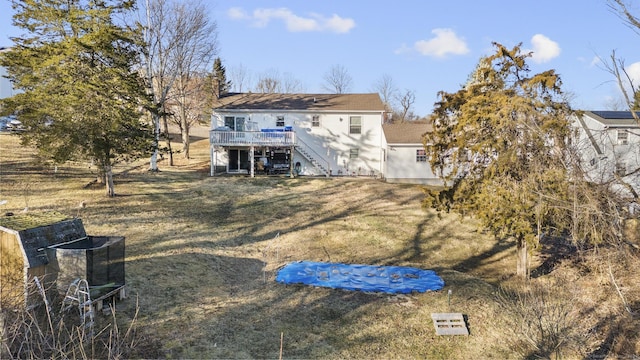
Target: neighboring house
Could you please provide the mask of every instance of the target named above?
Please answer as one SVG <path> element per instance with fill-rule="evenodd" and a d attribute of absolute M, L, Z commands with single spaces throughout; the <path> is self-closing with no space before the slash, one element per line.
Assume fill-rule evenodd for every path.
<path fill-rule="evenodd" d="M 582 116 L 575 117 L 573 123 L 576 129 L 575 136 L 588 178 L 591 181 L 602 183 L 613 180 L 616 175 L 621 177 L 624 181 L 632 185 L 636 191 L 640 191 L 640 127 L 630 111 L 585 111 Z M 623 190 L 622 186 L 615 190 Z"/>
<path fill-rule="evenodd" d="M 423 135 L 428 132 L 432 131 L 432 125 L 425 123 L 406 123 L 384 124 L 383 128 L 386 141 L 385 146 L 386 154 L 384 174 L 387 182 L 408 183 L 431 185 L 442 185 L 443 181 L 432 171 L 423 143 Z"/>
<path fill-rule="evenodd" d="M 211 150 L 211 176 L 221 171 L 240 174 L 275 173 L 323 176 L 350 175 L 384 176 L 384 139 L 382 126 L 385 115 L 385 107 L 377 93 L 357 94 L 277 94 L 255 93 L 230 93 L 219 98 L 214 106 L 211 122 L 210 140 Z"/>

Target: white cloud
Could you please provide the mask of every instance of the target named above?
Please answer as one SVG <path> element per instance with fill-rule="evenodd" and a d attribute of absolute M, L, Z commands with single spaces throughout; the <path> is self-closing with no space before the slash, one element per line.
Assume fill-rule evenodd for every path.
<path fill-rule="evenodd" d="M 355 20 L 348 18 L 342 18 L 334 13 L 331 18 L 327 19 L 322 19 L 328 29 L 332 29 L 332 31 L 339 33 L 345 33 L 350 31 L 355 25 Z"/>
<path fill-rule="evenodd" d="M 627 67 L 626 70 L 627 73 L 631 79 L 635 88 L 638 88 L 640 85 L 640 62 L 635 62 Z"/>
<path fill-rule="evenodd" d="M 427 40 L 420 40 L 414 43 L 413 49 L 422 55 L 441 58 L 450 54 L 457 55 L 467 54 L 469 50 L 464 39 L 459 37 L 452 29 L 442 28 L 438 28 L 431 31 L 436 36 Z M 396 53 L 405 52 L 406 49 L 403 44 L 403 49 L 397 50 Z"/>
<path fill-rule="evenodd" d="M 307 32 L 312 31 L 342 33 L 347 33 L 355 27 L 355 21 L 350 18 L 343 18 L 335 14 L 328 18 L 320 14 L 311 14 L 307 17 L 303 17 L 295 14 L 290 10 L 286 8 L 272 8 L 258 9 L 254 10 L 252 14 L 247 14 L 242 8 L 230 8 L 228 12 L 229 17 L 236 20 L 252 20 L 255 27 L 265 27 L 273 20 L 279 20 L 284 23 L 288 31 L 295 32 Z"/>
<path fill-rule="evenodd" d="M 601 65 L 602 63 L 602 59 L 598 56 L 594 56 L 589 64 L 590 67 L 597 66 Z"/>
<path fill-rule="evenodd" d="M 405 54 L 410 53 L 414 50 L 412 48 L 403 43 L 400 48 L 397 49 L 393 52 L 396 54 Z"/>
<path fill-rule="evenodd" d="M 243 19 L 248 19 L 249 17 L 246 13 L 242 8 L 234 7 L 235 8 L 230 8 L 227 12 L 228 16 L 232 19 L 240 20 Z"/>
<path fill-rule="evenodd" d="M 532 37 L 531 42 L 533 50 L 527 50 L 533 52 L 531 59 L 537 63 L 544 63 L 549 61 L 555 58 L 560 55 L 561 50 L 558 43 L 541 34 L 537 34 Z"/>

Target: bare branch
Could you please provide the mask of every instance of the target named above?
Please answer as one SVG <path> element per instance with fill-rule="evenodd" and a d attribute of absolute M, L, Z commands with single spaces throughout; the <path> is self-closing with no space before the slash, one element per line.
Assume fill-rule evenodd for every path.
<path fill-rule="evenodd" d="M 397 97 L 398 90 L 393 81 L 393 79 L 389 74 L 385 74 L 374 83 L 372 87 L 373 91 L 378 92 L 384 104 L 387 111 L 393 111 L 394 107 L 392 103 Z"/>
<path fill-rule="evenodd" d="M 347 70 L 344 66 L 338 65 L 334 65 L 325 74 L 323 78 L 325 82 L 323 88 L 328 91 L 333 93 L 340 94 L 347 93 L 350 89 L 353 81 Z"/>
<path fill-rule="evenodd" d="M 415 93 L 411 90 L 406 89 L 404 93 L 398 95 L 397 99 L 400 104 L 400 121 L 403 122 L 409 120 L 413 120 L 412 108 L 415 101 Z"/>

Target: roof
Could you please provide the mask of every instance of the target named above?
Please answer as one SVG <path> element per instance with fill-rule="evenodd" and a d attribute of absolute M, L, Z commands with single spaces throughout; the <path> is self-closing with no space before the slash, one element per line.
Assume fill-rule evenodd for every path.
<path fill-rule="evenodd" d="M 405 123 L 385 124 L 383 126 L 383 130 L 388 144 L 422 144 L 422 135 L 433 130 L 432 124 L 422 123 L 403 122 Z"/>
<path fill-rule="evenodd" d="M 46 212 L 48 213 L 18 214 L 4 217 L 0 223 L 0 231 L 4 231 L 17 232 L 19 241 L 26 260 L 26 265 L 30 268 L 38 267 L 49 263 L 49 256 L 47 250 L 50 246 L 76 240 L 87 236 L 81 219 L 77 218 L 69 218 L 56 212 Z"/>
<path fill-rule="evenodd" d="M 221 97 L 214 105 L 214 109 L 221 110 L 269 110 L 298 111 L 374 111 L 378 112 L 386 111 L 378 93 L 350 94 L 292 94 L 270 93 L 229 93 Z"/>
<path fill-rule="evenodd" d="M 610 127 L 636 127 L 640 126 L 634 118 L 632 112 L 628 111 L 586 111 L 585 114 L 594 119 L 598 121 L 604 125 Z"/>
<path fill-rule="evenodd" d="M 15 231 L 19 231 L 49 225 L 66 220 L 72 219 L 71 217 L 55 211 L 45 211 L 41 212 L 23 212 L 15 214 L 11 213 L 8 213 L 4 216 L 0 216 L 0 227 L 6 228 Z"/>

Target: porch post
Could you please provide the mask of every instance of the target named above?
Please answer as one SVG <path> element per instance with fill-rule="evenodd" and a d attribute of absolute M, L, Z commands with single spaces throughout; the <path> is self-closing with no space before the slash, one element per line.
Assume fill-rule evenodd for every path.
<path fill-rule="evenodd" d="M 210 156 L 209 162 L 209 166 L 211 166 L 211 168 L 209 171 L 209 176 L 215 176 L 216 172 L 216 167 L 215 152 L 213 149 L 213 145 L 209 145 L 209 158 Z"/>
<path fill-rule="evenodd" d="M 290 178 L 294 178 L 294 165 L 293 161 L 294 155 L 294 146 L 291 146 L 290 150 L 289 163 L 290 161 L 289 168 Z"/>
<path fill-rule="evenodd" d="M 249 154 L 250 158 L 250 175 L 252 178 L 255 177 L 255 164 L 254 151 L 254 147 L 255 146 L 251 145 Z"/>

